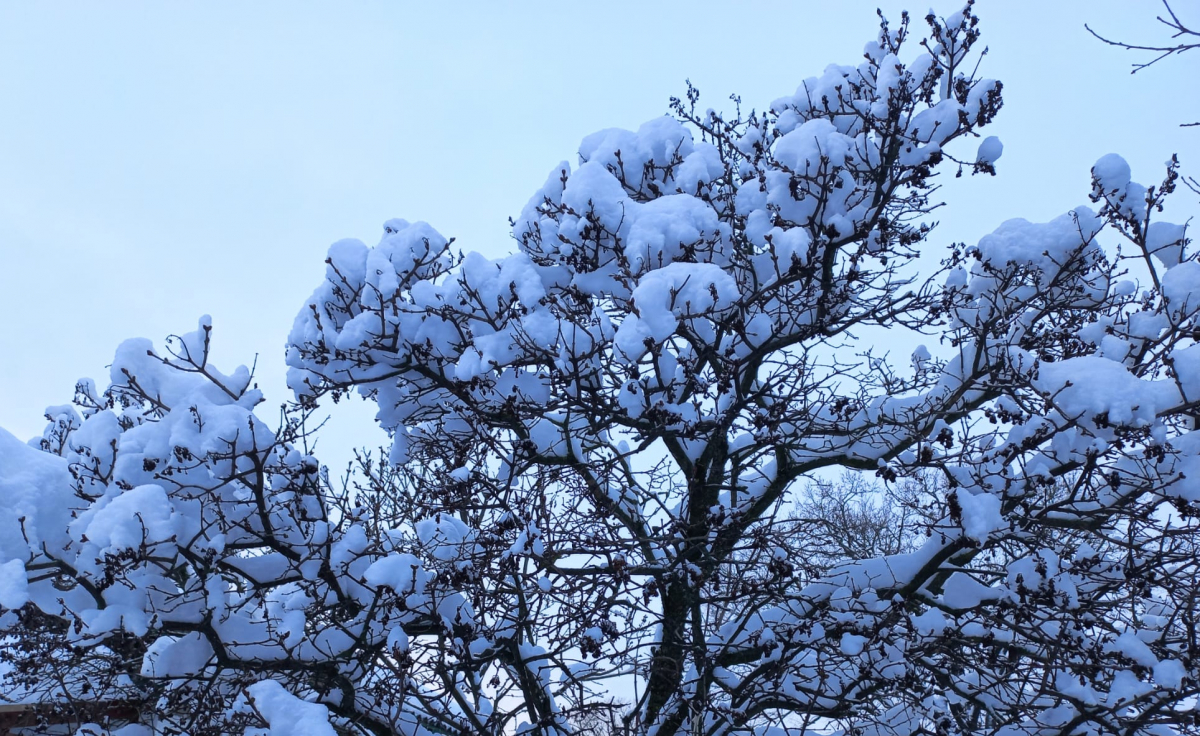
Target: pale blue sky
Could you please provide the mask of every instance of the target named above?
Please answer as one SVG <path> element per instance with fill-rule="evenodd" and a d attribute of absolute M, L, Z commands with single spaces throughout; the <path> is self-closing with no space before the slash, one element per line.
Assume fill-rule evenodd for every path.
<path fill-rule="evenodd" d="M 295 314 L 321 277 L 328 243 L 347 236 L 375 243 L 386 218 L 424 219 L 465 248 L 497 256 L 511 249 L 506 224 L 559 160 L 572 158 L 581 137 L 604 127 L 633 127 L 662 113 L 688 77 L 702 89 L 702 105 L 722 107 L 729 92 L 739 92 L 747 107 L 764 107 L 831 63 L 855 63 L 875 29 L 874 2 L 622 2 L 586 3 L 16 2 L 0 2 L 0 417 L 0 425 L 24 438 L 40 433 L 44 406 L 69 401 L 76 378 L 92 375 L 102 386 L 114 348 L 123 338 L 188 332 L 204 312 L 214 318 L 217 362 L 222 367 L 259 358 L 259 377 L 271 405 L 284 401 L 282 343 Z M 989 54 L 983 71 L 1005 82 L 1006 107 L 991 130 L 1006 143 L 998 177 L 949 178 L 934 248 L 956 239 L 972 242 L 1009 217 L 1045 220 L 1086 202 L 1090 166 L 1103 153 L 1120 152 L 1144 184 L 1160 179 L 1162 161 L 1177 151 L 1192 175 L 1200 174 L 1200 129 L 1179 129 L 1178 122 L 1200 120 L 1200 55 L 1184 56 L 1130 77 L 1131 54 L 1104 46 L 1084 32 L 1083 22 L 1132 41 L 1162 40 L 1153 18 L 1161 6 L 1149 0 L 985 0 L 978 4 Z M 1178 0 L 1178 9 L 1200 20 L 1196 0 Z M 895 21 L 904 3 L 884 2 L 883 9 Z"/>

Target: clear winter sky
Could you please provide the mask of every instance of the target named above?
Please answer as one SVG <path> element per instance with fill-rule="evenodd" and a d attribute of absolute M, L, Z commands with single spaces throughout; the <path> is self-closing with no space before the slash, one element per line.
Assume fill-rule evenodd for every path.
<path fill-rule="evenodd" d="M 103 387 L 114 348 L 123 338 L 189 332 L 203 313 L 214 317 L 215 363 L 225 370 L 258 357 L 258 377 L 271 405 L 284 401 L 282 345 L 293 318 L 322 276 L 326 247 L 344 236 L 376 243 L 386 218 L 425 220 L 465 248 L 498 257 L 512 249 L 506 224 L 561 159 L 573 160 L 581 137 L 605 127 L 633 127 L 666 111 L 668 97 L 682 93 L 688 77 L 702 90 L 701 106 L 729 107 L 728 93 L 740 93 L 747 107 L 763 108 L 833 62 L 855 64 L 875 31 L 874 2 L 608 0 L 604 2 L 30 2 L 3 0 L 0 6 L 0 425 L 24 439 L 41 433 L 44 407 L 69 401 L 75 380 L 90 375 Z M 1006 144 L 997 177 L 948 178 L 932 247 L 977 239 L 1007 218 L 1047 220 L 1087 201 L 1090 165 L 1105 152 L 1121 152 L 1145 185 L 1160 180 L 1163 160 L 1177 151 L 1191 174 L 1200 176 L 1200 128 L 1180 129 L 1178 123 L 1200 120 L 1200 51 L 1130 76 L 1130 62 L 1146 57 L 1105 46 L 1084 32 L 1083 23 L 1130 42 L 1161 42 L 1165 37 L 1153 18 L 1163 8 L 1150 0 L 983 0 L 978 6 L 988 53 L 983 72 L 1004 82 L 1005 108 L 990 131 Z M 353 427 L 372 412 L 361 404 L 337 410 L 333 463 L 355 442 L 378 440 Z M 1200 26 L 1200 0 L 1176 0 L 1176 9 Z M 904 3 L 881 3 L 894 22 Z M 935 1 L 938 12 L 955 12 L 960 3 Z M 917 32 L 927 6 L 912 6 Z"/>

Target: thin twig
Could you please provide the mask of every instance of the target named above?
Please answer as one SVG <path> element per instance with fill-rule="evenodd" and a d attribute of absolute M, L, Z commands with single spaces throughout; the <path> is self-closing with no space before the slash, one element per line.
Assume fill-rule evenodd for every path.
<path fill-rule="evenodd" d="M 1200 40 L 1190 43 L 1178 43 L 1174 45 L 1161 46 L 1132 44 L 1126 42 L 1114 40 L 1098 33 L 1085 23 L 1085 29 L 1095 37 L 1105 43 L 1128 50 L 1135 50 L 1156 52 L 1160 54 L 1148 62 L 1140 63 L 1134 63 L 1131 73 L 1135 73 L 1152 65 L 1165 58 L 1185 52 L 1193 49 L 1200 48 Z M 1171 38 L 1176 39 L 1184 37 L 1190 37 L 1200 39 L 1200 31 L 1193 30 L 1182 23 L 1167 0 L 1162 0 L 1169 19 L 1160 15 L 1155 18 L 1173 31 Z M 1188 125 L 1200 125 L 1199 123 Z"/>

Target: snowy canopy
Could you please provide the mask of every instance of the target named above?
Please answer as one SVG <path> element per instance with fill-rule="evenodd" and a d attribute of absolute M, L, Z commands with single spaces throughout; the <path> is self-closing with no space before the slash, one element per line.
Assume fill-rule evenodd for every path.
<path fill-rule="evenodd" d="M 557 164 L 513 224 L 514 252 L 497 260 L 459 250 L 428 223 L 390 220 L 376 246 L 349 239 L 331 245 L 323 277 L 293 324 L 285 355 L 295 401 L 274 425 L 255 415 L 263 400 L 245 367 L 226 374 L 209 364 L 210 322 L 160 348 L 140 339 L 119 346 L 105 390 L 81 381 L 74 404 L 49 409 L 47 433 L 30 447 L 0 432 L 0 620 L 17 641 L 35 641 L 17 684 L 46 695 L 104 672 L 103 697 L 128 699 L 183 733 L 246 727 L 270 734 L 571 733 L 618 727 L 663 736 L 810 728 L 848 734 L 1165 734 L 1186 730 L 1194 709 L 1200 452 L 1195 420 L 1200 393 L 1200 265 L 1182 227 L 1155 219 L 1171 182 L 1144 188 L 1115 154 L 1096 162 L 1091 203 L 1044 224 L 1011 219 L 969 248 L 940 249 L 929 237 L 934 176 L 949 167 L 995 174 L 1001 141 L 980 134 L 1001 108 L 1001 83 L 976 76 L 978 20 L 968 7 L 946 20 L 931 16 L 921 45 L 885 22 L 858 66 L 831 66 L 764 110 L 732 118 L 698 108 L 696 91 L 636 131 L 605 130 L 583 139 L 576 161 Z M 810 482 L 840 467 L 904 490 L 914 523 L 886 553 L 835 552 L 796 504 Z M 392 442 L 385 455 L 362 455 L 356 473 L 340 484 L 309 451 L 316 406 L 354 392 L 373 402 Z M 867 346 L 886 330 L 901 361 Z M 52 683 L 32 665 L 64 674 Z"/>

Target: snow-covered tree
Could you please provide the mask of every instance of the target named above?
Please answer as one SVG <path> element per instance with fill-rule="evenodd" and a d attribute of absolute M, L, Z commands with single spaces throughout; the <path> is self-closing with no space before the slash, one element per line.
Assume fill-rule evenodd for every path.
<path fill-rule="evenodd" d="M 1200 499 L 1200 263 L 1182 227 L 1157 219 L 1178 178 L 1173 159 L 1161 185 L 1139 186 L 1119 156 L 1104 156 L 1093 169 L 1092 203 L 1042 225 L 1012 219 L 971 247 L 936 245 L 927 219 L 939 171 L 995 173 L 1000 141 L 979 135 L 1001 108 L 1001 83 L 977 76 L 979 22 L 969 3 L 959 15 L 926 18 L 923 41 L 885 22 L 857 66 L 832 66 L 762 112 L 728 116 L 698 109 L 695 90 L 637 131 L 605 130 L 582 141 L 577 164 L 559 163 L 513 224 L 516 252 L 499 260 L 459 252 L 428 224 L 391 220 L 376 247 L 347 239 L 331 246 L 323 279 L 296 319 L 286 355 L 296 402 L 273 424 L 254 414 L 262 399 L 244 367 L 225 375 L 209 363 L 210 323 L 157 349 L 142 339 L 119 347 L 106 390 L 82 381 L 73 406 L 53 407 L 37 450 L 0 432 L 0 594 L 10 685 L 83 721 L 102 719 L 94 704 L 126 703 L 138 717 L 113 733 L 430 734 L 612 733 L 711 736 L 734 732 L 884 734 L 1163 734 L 1196 731 Z M 311 412 L 354 391 L 374 402 L 393 443 L 385 454 L 364 454 L 347 483 L 335 483 L 309 451 Z M 858 504 L 838 523 L 811 488 L 846 470 L 875 476 L 905 502 L 892 509 Z M 878 539 L 858 532 L 903 523 Z"/>

